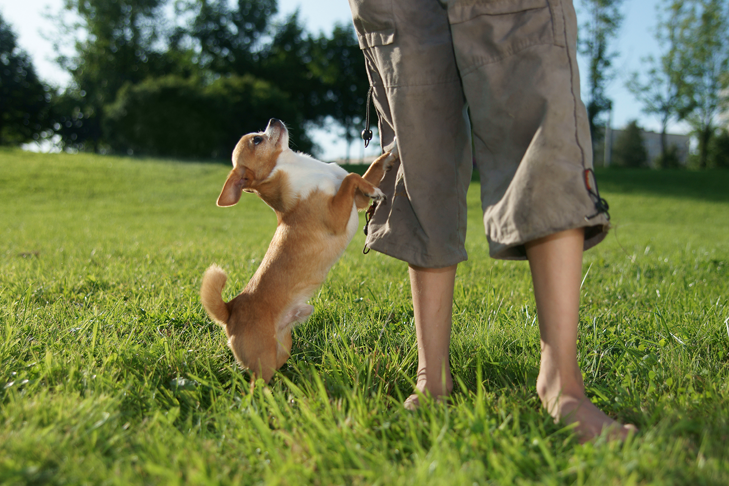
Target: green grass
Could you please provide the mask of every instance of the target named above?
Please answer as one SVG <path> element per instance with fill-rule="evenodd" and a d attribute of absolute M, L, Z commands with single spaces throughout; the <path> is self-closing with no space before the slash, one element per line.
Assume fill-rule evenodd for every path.
<path fill-rule="evenodd" d="M 475 190 L 470 191 L 469 261 L 458 267 L 451 365 L 457 381 L 451 405 L 429 405 L 413 414 L 399 406 L 411 390 L 416 368 L 416 349 L 406 265 L 373 252 L 364 257 L 359 233 L 312 302 L 316 309 L 311 319 L 295 330 L 293 356 L 267 388 L 258 384 L 251 394 L 247 374 L 237 368 L 221 330 L 208 320 L 196 295 L 204 269 L 215 261 L 229 271 L 228 299 L 241 289 L 259 264 L 275 227 L 275 215 L 259 199 L 246 194 L 234 209 L 214 206 L 228 166 L 79 155 L 36 155 L 2 148 L 0 158 L 0 484 L 729 484 L 729 391 L 729 173 L 614 171 L 598 173 L 602 194 L 609 200 L 615 229 L 604 243 L 585 254 L 579 356 L 589 396 L 612 417 L 639 425 L 641 434 L 624 444 L 597 442 L 581 446 L 541 410 L 534 390 L 539 360 L 539 338 L 527 264 L 489 260 Z"/>

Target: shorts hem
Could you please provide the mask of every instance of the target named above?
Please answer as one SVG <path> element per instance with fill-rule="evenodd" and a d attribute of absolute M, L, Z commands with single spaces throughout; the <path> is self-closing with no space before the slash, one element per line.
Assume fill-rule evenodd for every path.
<path fill-rule="evenodd" d="M 567 226 L 562 229 L 548 231 L 544 234 L 540 234 L 521 239 L 521 241 L 516 243 L 504 244 L 496 242 L 488 237 L 489 249 L 489 254 L 491 258 L 503 260 L 527 260 L 525 244 L 529 242 L 545 237 L 565 231 L 581 228 L 585 228 L 585 237 L 583 247 L 583 251 L 589 250 L 604 240 L 608 233 L 610 228 L 609 221 L 601 224 L 579 224 L 572 226 Z"/>
<path fill-rule="evenodd" d="M 410 245 L 401 245 L 386 242 L 380 238 L 371 242 L 366 242 L 365 246 L 370 249 L 402 261 L 411 265 L 427 268 L 443 268 L 458 264 L 462 262 L 467 261 L 468 257 L 465 250 L 452 252 L 448 258 L 434 258 L 423 251 Z"/>

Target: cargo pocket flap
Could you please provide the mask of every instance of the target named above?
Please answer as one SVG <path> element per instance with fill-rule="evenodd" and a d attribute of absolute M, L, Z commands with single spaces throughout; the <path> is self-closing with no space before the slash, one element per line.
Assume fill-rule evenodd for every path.
<path fill-rule="evenodd" d="M 365 49 L 370 47 L 386 45 L 393 43 L 395 38 L 395 28 L 373 32 L 361 33 L 357 32 L 358 42 L 361 49 Z"/>
<path fill-rule="evenodd" d="M 482 15 L 491 15 L 512 14 L 534 9 L 547 8 L 548 6 L 547 0 L 498 0 L 484 1 L 479 1 L 451 2 L 448 9 L 449 20 L 451 24 L 455 24 L 465 22 Z"/>
<path fill-rule="evenodd" d="M 356 31 L 360 48 L 364 49 L 377 46 L 381 46 L 390 44 L 394 42 L 396 29 L 392 11 L 392 0 L 349 0 L 350 7 L 352 12 L 354 26 Z"/>

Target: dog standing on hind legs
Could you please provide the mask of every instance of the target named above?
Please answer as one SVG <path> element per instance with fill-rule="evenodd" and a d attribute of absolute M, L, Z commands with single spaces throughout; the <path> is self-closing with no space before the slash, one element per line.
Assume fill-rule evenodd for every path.
<path fill-rule="evenodd" d="M 340 257 L 358 229 L 358 211 L 367 207 L 370 199 L 381 200 L 385 197 L 377 186 L 397 159 L 397 148 L 375 160 L 363 176 L 347 172 L 336 164 L 327 164 L 290 149 L 288 132 L 282 121 L 271 119 L 265 131 L 244 135 L 235 147 L 232 158 L 233 166 L 217 201 L 218 206 L 232 206 L 238 202 L 243 191 L 255 193 L 276 212 L 278 226 L 261 264 L 243 291 L 230 302 L 225 303 L 220 295 L 228 277 L 220 267 L 213 265 L 205 271 L 201 288 L 201 300 L 209 316 L 225 329 L 229 345 L 239 364 L 267 382 L 289 357 L 292 344 L 291 331 L 294 325 L 307 319 L 315 309 L 307 301 L 324 281 L 329 270 Z"/>

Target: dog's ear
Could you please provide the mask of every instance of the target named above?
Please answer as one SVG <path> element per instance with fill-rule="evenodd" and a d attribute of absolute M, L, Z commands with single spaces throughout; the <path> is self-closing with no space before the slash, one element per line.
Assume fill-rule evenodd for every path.
<path fill-rule="evenodd" d="M 234 206 L 240 199 L 242 191 L 249 184 L 249 180 L 247 176 L 247 172 L 240 173 L 237 169 L 233 169 L 229 174 L 217 201 L 217 206 L 222 207 Z"/>

